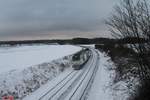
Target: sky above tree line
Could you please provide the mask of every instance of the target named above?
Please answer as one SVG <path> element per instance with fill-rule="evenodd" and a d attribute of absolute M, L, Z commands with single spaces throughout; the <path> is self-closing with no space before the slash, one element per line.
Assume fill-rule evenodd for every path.
<path fill-rule="evenodd" d="M 104 19 L 108 17 L 112 12 L 113 10 L 113 6 L 120 0 L 0 0 L 0 40 L 31 39 L 60 39 L 78 37 L 111 37 L 104 23 Z"/>

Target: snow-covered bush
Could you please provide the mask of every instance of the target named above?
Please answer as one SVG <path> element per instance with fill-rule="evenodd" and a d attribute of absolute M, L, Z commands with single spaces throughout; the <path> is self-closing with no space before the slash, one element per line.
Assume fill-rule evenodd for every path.
<path fill-rule="evenodd" d="M 34 91 L 40 87 L 48 81 L 52 80 L 53 78 L 57 76 L 67 68 L 72 66 L 71 57 L 73 56 L 66 56 L 66 57 L 56 60 L 55 60 L 51 62 L 44 63 L 37 65 L 29 67 L 23 70 L 12 70 L 6 73 L 1 73 L 0 76 L 0 97 L 1 97 L 5 96 L 10 95 L 14 96 L 15 100 L 18 99 L 20 99 Z"/>

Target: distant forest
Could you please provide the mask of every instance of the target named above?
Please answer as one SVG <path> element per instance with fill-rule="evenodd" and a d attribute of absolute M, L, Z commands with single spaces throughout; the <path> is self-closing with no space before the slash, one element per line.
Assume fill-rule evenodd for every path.
<path fill-rule="evenodd" d="M 13 41 L 0 41 L 0 45 L 11 45 L 26 44 L 40 44 L 38 43 L 47 44 L 61 44 L 59 45 L 68 44 L 111 44 L 109 43 L 114 44 L 132 44 L 139 43 L 139 39 L 138 38 L 126 37 L 128 38 L 117 39 L 101 38 L 91 38 L 93 39 L 85 38 L 76 38 L 70 39 L 58 40 L 60 39 L 52 40 L 29 40 Z M 141 44 L 142 43 L 146 42 L 146 39 L 145 41 L 142 37 L 140 40 Z"/>

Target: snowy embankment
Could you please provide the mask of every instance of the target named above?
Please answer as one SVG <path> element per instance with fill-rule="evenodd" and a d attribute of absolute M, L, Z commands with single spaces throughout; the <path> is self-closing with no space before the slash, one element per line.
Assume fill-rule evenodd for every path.
<path fill-rule="evenodd" d="M 105 53 L 99 52 L 99 67 L 97 71 L 96 76 L 93 82 L 93 84 L 89 93 L 88 94 L 88 100 L 114 100 L 112 94 L 112 89 L 110 87 L 112 81 L 113 83 L 113 79 L 115 75 L 115 72 L 113 70 L 109 70 L 108 71 L 109 67 L 114 66 L 112 61 L 110 59 Z"/>
<path fill-rule="evenodd" d="M 116 74 L 115 69 L 111 69 L 115 67 L 115 64 L 114 64 L 109 56 L 107 56 L 107 54 L 103 52 L 99 52 L 99 67 L 97 71 L 96 76 L 94 80 L 90 90 L 88 94 L 87 100 L 127 100 L 130 94 L 128 94 L 128 88 L 126 87 L 126 83 L 123 81 L 119 82 L 121 83 L 115 84 L 114 83 L 115 76 Z"/>
<path fill-rule="evenodd" d="M 34 92 L 30 95 L 24 98 L 23 100 L 31 100 L 29 99 L 36 100 L 127 100 L 127 98 L 129 95 L 123 91 L 122 90 L 128 88 L 124 88 L 124 82 L 121 83 L 116 85 L 113 84 L 113 81 L 115 77 L 115 70 L 111 69 L 112 67 L 113 69 L 114 64 L 106 54 L 98 51 L 94 49 L 90 49 L 93 51 L 92 55 L 90 59 L 82 69 L 77 71 L 78 70 L 68 70 L 62 73 L 51 81 L 44 85 L 36 91 Z M 116 87 L 119 90 L 115 90 Z M 98 54 L 96 53 L 97 51 L 98 53 Z"/>
<path fill-rule="evenodd" d="M 7 47 L 3 47 L 5 48 L 0 47 L 0 60 L 2 61 L 0 65 L 1 70 L 0 73 L 0 97 L 2 97 L 5 95 L 12 95 L 16 98 L 15 99 L 19 98 L 20 99 L 34 91 L 40 87 L 48 81 L 52 80 L 53 78 L 57 76 L 62 72 L 71 68 L 72 64 L 71 58 L 72 54 L 73 54 L 81 50 L 81 48 L 79 47 L 68 45 L 41 45 L 39 46 L 19 46 L 11 48 Z"/>

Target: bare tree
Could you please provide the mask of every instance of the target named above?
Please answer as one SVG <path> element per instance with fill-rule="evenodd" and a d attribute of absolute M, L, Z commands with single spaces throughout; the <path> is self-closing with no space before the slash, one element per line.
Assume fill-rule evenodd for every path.
<path fill-rule="evenodd" d="M 145 0 L 122 0 L 120 4 L 115 7 L 115 11 L 106 23 L 107 24 L 110 26 L 110 31 L 113 33 L 111 34 L 117 38 L 122 38 L 133 37 L 137 39 L 138 39 L 138 44 L 133 44 L 131 45 L 132 49 L 133 49 L 137 52 L 137 56 L 139 64 L 138 70 L 139 68 L 139 74 L 141 77 L 142 78 L 150 79 L 150 62 L 148 54 L 150 54 L 150 12 L 149 3 Z M 141 37 L 143 40 L 144 38 L 146 42 L 145 43 L 141 43 Z"/>

